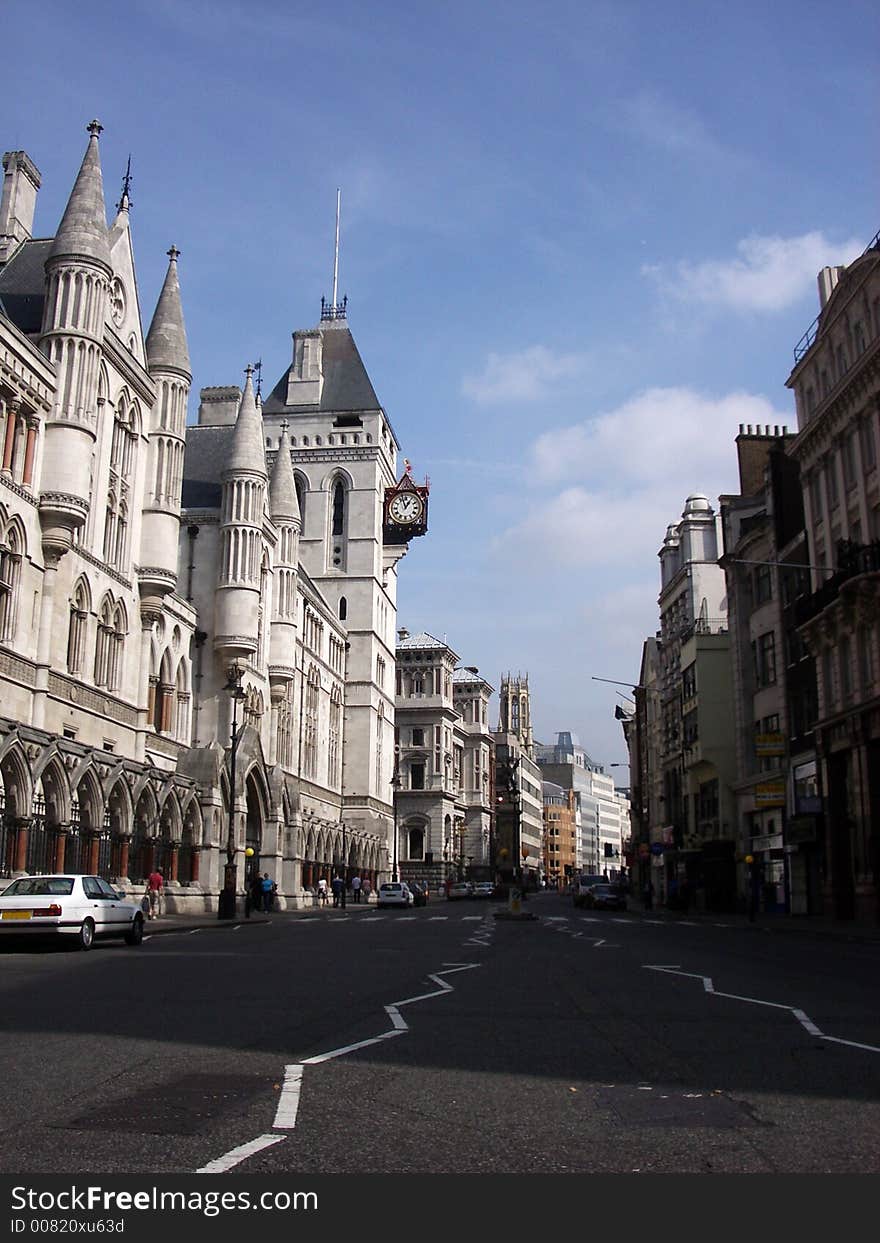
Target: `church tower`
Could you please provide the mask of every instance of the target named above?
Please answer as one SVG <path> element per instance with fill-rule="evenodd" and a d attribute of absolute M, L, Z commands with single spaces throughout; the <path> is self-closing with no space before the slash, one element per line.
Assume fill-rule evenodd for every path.
<path fill-rule="evenodd" d="M 528 679 L 528 674 L 515 676 L 503 674 L 500 694 L 499 733 L 507 733 L 515 735 L 519 741 L 521 749 L 530 759 L 534 759 L 534 744 L 530 714 L 530 697 Z"/>

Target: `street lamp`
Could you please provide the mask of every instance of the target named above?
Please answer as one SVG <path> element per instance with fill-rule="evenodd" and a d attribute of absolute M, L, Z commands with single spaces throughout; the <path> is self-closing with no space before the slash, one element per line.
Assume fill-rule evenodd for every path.
<path fill-rule="evenodd" d="M 392 881 L 397 883 L 398 877 L 398 806 L 397 793 L 401 785 L 398 768 L 397 750 L 395 752 L 395 765 L 391 783 L 392 789 L 393 823 L 392 862 Z"/>
<path fill-rule="evenodd" d="M 228 679 L 224 688 L 229 694 L 232 700 L 232 719 L 230 757 L 230 776 L 227 853 L 223 884 L 218 901 L 218 919 L 234 919 L 236 911 L 236 861 L 235 813 L 234 809 L 235 797 L 236 756 L 241 731 L 238 727 L 237 716 L 237 703 L 245 697 L 245 692 L 241 685 L 244 670 L 239 664 L 232 664 L 228 671 Z"/>

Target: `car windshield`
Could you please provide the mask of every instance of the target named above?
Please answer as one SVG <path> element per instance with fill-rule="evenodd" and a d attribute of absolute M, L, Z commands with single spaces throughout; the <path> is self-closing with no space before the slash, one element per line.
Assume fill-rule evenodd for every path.
<path fill-rule="evenodd" d="M 595 894 L 602 896 L 606 896 L 611 894 L 614 892 L 610 886 L 606 884 L 597 885 L 592 887 Z"/>
<path fill-rule="evenodd" d="M 381 890 L 388 891 L 402 891 L 402 885 L 398 883 L 386 883 L 381 886 Z"/>
<path fill-rule="evenodd" d="M 3 893 L 3 897 L 18 896 L 59 896 L 70 895 L 73 891 L 74 881 L 72 877 L 24 877 L 13 882 Z"/>

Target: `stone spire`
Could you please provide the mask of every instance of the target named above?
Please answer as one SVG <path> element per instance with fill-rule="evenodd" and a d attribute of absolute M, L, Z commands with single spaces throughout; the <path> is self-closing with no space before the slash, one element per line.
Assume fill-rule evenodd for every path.
<path fill-rule="evenodd" d="M 103 127 L 95 120 L 87 128 L 91 137 L 79 172 L 49 254 L 49 261 L 62 257 L 77 257 L 95 260 L 110 270 L 111 264 L 101 166 L 97 139 Z"/>
<path fill-rule="evenodd" d="M 291 447 L 286 425 L 283 424 L 277 455 L 270 480 L 269 495 L 269 513 L 274 521 L 299 523 L 301 518 L 290 451 Z"/>
<path fill-rule="evenodd" d="M 264 446 L 264 432 L 262 418 L 256 404 L 252 379 L 253 367 L 249 364 L 246 370 L 246 384 L 242 395 L 232 441 L 230 457 L 223 473 L 226 477 L 229 473 L 242 471 L 260 474 L 265 478 L 267 473 Z"/>
<path fill-rule="evenodd" d="M 191 379 L 192 375 L 179 286 L 177 260 L 180 252 L 172 246 L 168 252 L 169 264 L 163 286 L 146 340 L 146 350 L 149 369 L 173 370 L 181 372 Z"/>

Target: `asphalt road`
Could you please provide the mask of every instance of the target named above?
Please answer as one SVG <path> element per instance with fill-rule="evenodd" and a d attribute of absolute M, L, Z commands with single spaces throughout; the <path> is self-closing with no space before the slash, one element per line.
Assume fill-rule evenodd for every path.
<path fill-rule="evenodd" d="M 518 923 L 496 919 L 494 902 L 434 902 L 413 912 L 352 910 L 152 937 L 138 949 L 108 943 L 88 952 L 3 948 L 0 954 L 0 1173 L 223 1173 L 229 1174 L 498 1173 L 878 1173 L 880 1160 L 880 947 L 808 935 L 770 936 L 753 927 L 577 911 L 562 897 L 544 894 L 529 904 L 539 919 Z"/>

